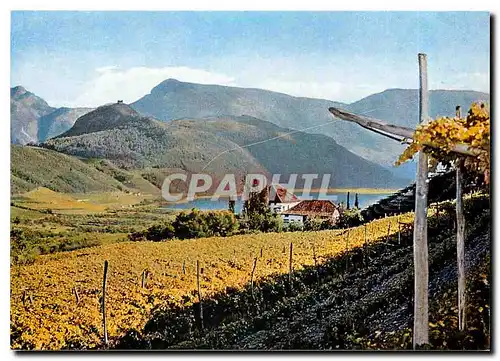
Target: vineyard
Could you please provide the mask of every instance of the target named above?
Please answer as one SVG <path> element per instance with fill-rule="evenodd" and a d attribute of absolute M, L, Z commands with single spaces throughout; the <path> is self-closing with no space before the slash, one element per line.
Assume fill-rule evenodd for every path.
<path fill-rule="evenodd" d="M 253 265 L 256 258 L 254 278 L 256 284 L 266 277 L 288 274 L 291 260 L 294 273 L 314 264 L 319 265 L 349 249 L 363 247 L 396 235 L 401 226 L 397 223 L 412 223 L 412 214 L 405 214 L 377 220 L 365 225 L 347 230 L 333 230 L 313 232 L 266 233 L 162 242 L 124 242 L 41 256 L 33 264 L 11 266 L 11 347 L 15 349 L 93 349 L 103 347 L 103 334 L 101 304 L 103 264 L 106 259 L 109 263 L 106 300 L 107 330 L 111 340 L 117 340 L 131 329 L 142 330 L 156 308 L 168 306 L 177 309 L 190 309 L 198 300 L 196 289 L 196 261 L 200 262 L 200 285 L 202 298 L 249 287 Z M 290 259 L 290 244 L 294 245 Z"/>

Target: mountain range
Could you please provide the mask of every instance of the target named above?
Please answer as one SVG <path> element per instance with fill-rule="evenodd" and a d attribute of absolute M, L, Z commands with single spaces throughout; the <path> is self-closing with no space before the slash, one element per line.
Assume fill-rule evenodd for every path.
<path fill-rule="evenodd" d="M 199 119 L 181 119 L 165 122 L 141 114 L 126 104 L 114 104 L 101 107 L 79 118 L 70 130 L 45 142 L 41 146 L 82 158 L 104 158 L 125 169 L 143 169 L 145 173 L 151 172 L 150 177 L 158 177 L 161 183 L 162 175 L 180 171 L 191 173 L 207 172 L 213 176 L 216 185 L 226 173 L 236 174 L 237 179 L 247 173 L 258 173 L 268 175 L 281 174 L 282 181 L 287 182 L 291 174 L 299 174 L 297 186 L 303 186 L 302 174 L 320 174 L 312 187 L 319 188 L 323 174 L 331 174 L 330 187 L 396 187 L 406 184 L 406 180 L 396 178 L 385 168 L 356 155 L 336 143 L 330 136 L 293 131 L 251 116 L 218 116 Z"/>
<path fill-rule="evenodd" d="M 410 89 L 391 89 L 372 95 L 350 104 L 321 99 L 297 97 L 265 90 L 188 83 L 168 78 L 152 89 L 150 93 L 129 105 L 115 104 L 93 108 L 53 108 L 44 100 L 20 86 L 11 88 L 11 141 L 18 144 L 39 143 L 64 153 L 87 158 L 104 158 L 125 169 L 144 169 L 143 175 L 158 186 L 165 175 L 174 171 L 198 172 L 210 161 L 206 170 L 215 174 L 223 174 L 229 171 L 271 173 L 280 173 L 284 176 L 291 173 L 333 173 L 331 186 L 395 187 L 414 177 L 414 164 L 407 164 L 391 173 L 387 172 L 405 146 L 350 123 L 332 118 L 327 109 L 332 106 L 402 125 L 414 127 L 418 124 L 418 91 Z M 456 104 L 467 110 L 473 101 L 489 101 L 489 94 L 472 91 L 432 90 L 430 94 L 430 116 L 454 115 Z M 271 140 L 255 147 L 247 145 Z"/>
<path fill-rule="evenodd" d="M 359 156 L 385 166 L 391 166 L 405 147 L 374 133 L 368 131 L 354 124 L 340 120 L 334 120 L 328 110 L 329 107 L 339 107 L 355 113 L 389 121 L 395 124 L 414 127 L 419 123 L 418 110 L 418 91 L 414 89 L 390 89 L 380 93 L 371 95 L 356 102 L 348 104 L 328 100 L 297 97 L 260 89 L 252 89 L 213 85 L 207 85 L 181 82 L 174 79 L 167 79 L 152 89 L 150 93 L 130 105 L 141 113 L 165 121 L 181 118 L 202 118 L 207 116 L 230 115 L 247 115 L 271 122 L 281 127 L 302 130 L 309 133 L 323 134 L 331 137 L 338 143 Z M 429 114 L 432 118 L 439 116 L 454 116 L 456 106 L 460 105 L 464 109 L 468 109 L 473 101 L 489 101 L 489 94 L 473 91 L 431 90 L 429 96 Z"/>
<path fill-rule="evenodd" d="M 44 141 L 49 138 L 60 134 L 69 129 L 79 117 L 92 110 L 92 108 L 56 108 L 52 107 L 43 99 L 28 91 L 22 85 L 11 88 L 10 98 L 11 112 L 11 143 L 16 144 L 38 143 Z"/>

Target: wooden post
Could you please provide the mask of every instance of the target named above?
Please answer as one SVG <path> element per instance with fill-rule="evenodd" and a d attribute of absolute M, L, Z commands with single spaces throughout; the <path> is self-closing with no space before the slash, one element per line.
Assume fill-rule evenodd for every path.
<path fill-rule="evenodd" d="M 79 304 L 80 300 L 77 288 L 75 285 L 73 288 L 73 292 L 75 296 L 76 300 L 76 304 Z"/>
<path fill-rule="evenodd" d="M 292 262 L 293 250 L 293 244 L 291 241 L 290 246 L 289 263 L 289 281 L 290 291 L 294 290 L 293 289 L 292 280 L 292 274 L 293 266 Z"/>
<path fill-rule="evenodd" d="M 200 324 L 202 330 L 203 328 L 203 316 L 202 297 L 200 287 L 200 268 L 199 261 L 198 259 L 196 264 L 197 272 L 197 290 L 199 301 L 199 308 Z"/>
<path fill-rule="evenodd" d="M 400 218 L 398 215 L 398 245 L 401 245 L 401 227 Z"/>
<path fill-rule="evenodd" d="M 428 185 L 427 181 L 428 175 L 428 156 L 422 151 L 418 151 L 418 163 L 416 179 L 415 207 L 414 230 L 413 235 L 414 257 L 414 320 L 413 345 L 414 349 L 419 345 L 426 344 L 429 342 L 428 333 L 428 256 L 427 233 L 427 205 Z M 427 55 L 423 54 L 418 54 L 420 86 L 419 106 L 420 122 L 426 122 L 428 115 Z"/>
<path fill-rule="evenodd" d="M 349 234 L 350 230 L 348 229 L 346 237 L 346 272 L 348 271 L 349 265 Z"/>
<path fill-rule="evenodd" d="M 319 284 L 319 275 L 317 265 L 317 259 L 315 250 L 315 246 L 313 242 L 312 244 L 313 258 L 314 262 L 314 266 L 316 277 L 317 284 Z"/>
<path fill-rule="evenodd" d="M 252 299 L 254 299 L 254 275 L 256 267 L 257 261 L 257 257 L 255 257 L 254 260 L 252 269 L 251 274 L 251 291 Z"/>
<path fill-rule="evenodd" d="M 367 252 L 368 254 L 367 247 L 367 226 L 365 222 L 364 227 L 364 239 L 363 252 L 363 256 L 364 266 L 367 267 L 368 265 L 368 257 Z"/>
<path fill-rule="evenodd" d="M 144 269 L 141 276 L 142 278 L 141 283 L 141 287 L 144 288 L 145 288 L 146 284 L 147 271 L 148 270 Z"/>
<path fill-rule="evenodd" d="M 313 242 L 312 247 L 313 255 L 314 265 L 316 268 L 317 266 L 317 259 L 315 250 L 315 246 Z"/>
<path fill-rule="evenodd" d="M 184 259 L 182 266 L 182 270 L 183 274 L 186 274 L 185 261 Z"/>
<path fill-rule="evenodd" d="M 462 190 L 463 176 L 463 169 L 464 163 L 462 159 L 458 159 L 456 167 L 456 212 L 457 234 L 457 254 L 458 276 L 458 304 L 459 330 L 461 331 L 465 330 L 466 322 L 466 314 L 465 310 L 466 302 L 466 297 L 465 290 L 466 286 L 465 263 L 465 223 L 463 207 L 463 194 Z M 460 106 L 456 106 L 456 114 L 457 118 L 461 118 L 460 110 Z"/>
<path fill-rule="evenodd" d="M 263 255 L 263 248 L 261 248 L 260 251 L 260 256 L 262 259 Z"/>
<path fill-rule="evenodd" d="M 389 242 L 390 232 L 391 228 L 391 224 L 390 221 L 388 225 L 387 238 L 387 242 Z"/>
<path fill-rule="evenodd" d="M 465 265 L 465 222 L 463 210 L 462 179 L 462 171 L 463 161 L 459 160 L 457 165 L 456 174 L 456 213 L 457 231 L 456 235 L 457 239 L 457 253 L 458 275 L 458 304 L 459 330 L 461 331 L 465 330 L 465 319 L 466 315 L 465 310 L 466 299 L 465 290 L 466 286 Z"/>
<path fill-rule="evenodd" d="M 104 265 L 103 281 L 102 292 L 102 306 L 103 320 L 104 338 L 104 342 L 106 346 L 108 343 L 107 327 L 106 318 L 106 301 L 105 303 L 106 297 L 106 284 L 107 280 L 108 262 L 109 261 L 105 260 Z"/>

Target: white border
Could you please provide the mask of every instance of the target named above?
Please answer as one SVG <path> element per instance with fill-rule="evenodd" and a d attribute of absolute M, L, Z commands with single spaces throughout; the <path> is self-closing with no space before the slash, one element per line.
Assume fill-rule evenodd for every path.
<path fill-rule="evenodd" d="M 0 121 L 1 129 L 0 133 L 2 150 L 0 159 L 3 170 L 1 180 L 1 198 L 2 211 L 0 219 L 3 237 L 1 242 L 4 258 L 2 263 L 3 269 L 1 273 L 3 297 L 1 299 L 2 319 L 0 323 L 2 347 L 2 356 L 12 360 L 16 356 L 10 351 L 9 328 L 10 323 L 9 294 L 9 242 L 8 233 L 10 229 L 8 204 L 10 204 L 10 145 L 10 121 L 8 82 L 10 85 L 10 10 L 17 10 L 338 10 L 398 10 L 443 11 L 459 10 L 468 11 L 489 11 L 497 15 L 498 2 L 485 0 L 442 2 L 427 0 L 421 0 L 417 2 L 391 1 L 378 2 L 372 1 L 362 1 L 334 2 L 319 0 L 311 0 L 298 2 L 286 1 L 255 0 L 246 2 L 211 0 L 213 1 L 199 1 L 187 0 L 176 2 L 171 2 L 144 0 L 132 2 L 92 0 L 80 1 L 46 0 L 42 2 L 33 0 L 13 1 L 2 1 L 0 17 L 2 60 L 2 78 L 1 107 L 3 116 Z M 189 358 L 202 356 L 198 354 L 163 354 L 162 356 L 170 358 L 175 357 Z M 342 358 L 349 356 L 345 354 L 318 354 L 314 356 L 328 356 Z M 246 355 L 253 358 L 272 357 L 280 354 L 275 353 L 267 355 Z M 132 354 L 128 357 L 134 359 L 139 359 L 152 354 Z M 435 354 L 429 355 L 413 355 L 419 358 L 433 358 L 439 356 Z M 100 359 L 106 356 L 102 354 L 90 354 L 95 358 Z M 468 354 L 465 356 L 472 359 L 482 355 Z M 498 157 L 494 157 L 495 161 L 494 166 L 497 170 Z M 494 202 L 499 197 L 498 192 L 494 192 Z M 497 346 L 497 337 L 492 341 L 493 347 Z M 499 224 L 498 219 L 499 215 L 495 214 L 495 224 Z M 214 358 L 221 354 L 214 355 L 202 355 Z M 499 314 L 494 304 L 494 315 Z M 240 353 L 226 356 L 239 357 Z M 53 357 L 50 353 L 41 357 Z M 69 358 L 70 354 L 65 354 L 62 358 Z M 495 92 L 494 104 L 498 100 Z M 495 174 L 493 179 L 497 180 L 499 176 Z M 493 335 L 497 336 L 497 332 L 493 329 Z M 498 45 L 498 38 L 495 38 L 495 44 Z M 493 88 L 495 82 L 494 78 L 491 83 Z M 492 328 L 497 324 L 492 321 Z M 353 358 L 359 354 L 351 354 Z M 286 357 L 293 356 L 286 353 Z M 295 356 L 308 356 L 301 354 Z M 498 18 L 496 25 L 498 29 Z"/>

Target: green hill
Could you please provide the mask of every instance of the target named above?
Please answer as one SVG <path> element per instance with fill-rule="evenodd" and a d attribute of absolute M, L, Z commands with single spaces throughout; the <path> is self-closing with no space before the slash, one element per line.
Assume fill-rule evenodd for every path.
<path fill-rule="evenodd" d="M 105 160 L 90 159 L 83 161 L 75 157 L 57 152 L 52 150 L 29 146 L 11 145 L 11 194 L 18 194 L 28 192 L 40 187 L 44 187 L 56 192 L 69 193 L 108 192 L 114 191 L 139 192 L 159 195 L 159 189 L 142 177 L 140 173 L 128 172 Z"/>
<path fill-rule="evenodd" d="M 33 147 L 15 145 L 11 145 L 11 193 L 14 194 L 26 192 L 34 189 L 38 187 L 44 187 L 58 192 L 77 193 L 100 191 L 112 191 L 125 188 L 119 181 L 76 158 L 55 151 Z"/>

